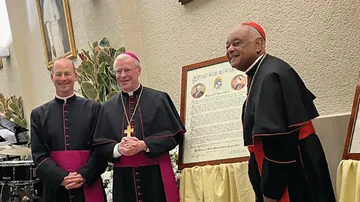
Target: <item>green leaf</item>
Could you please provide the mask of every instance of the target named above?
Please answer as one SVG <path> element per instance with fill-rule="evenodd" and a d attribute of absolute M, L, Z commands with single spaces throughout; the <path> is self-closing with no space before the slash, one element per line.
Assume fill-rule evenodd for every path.
<path fill-rule="evenodd" d="M 21 119 L 18 117 L 13 117 L 14 122 L 19 125 L 21 124 Z"/>
<path fill-rule="evenodd" d="M 90 49 L 93 50 L 94 48 L 93 43 L 88 42 Z M 90 59 L 90 58 L 89 57 L 89 59 Z"/>
<path fill-rule="evenodd" d="M 25 128 L 29 127 L 27 126 L 27 122 L 26 119 L 23 119 L 21 120 L 19 125 Z"/>
<path fill-rule="evenodd" d="M 115 54 L 117 50 L 113 48 L 110 48 L 109 51 L 110 54 L 109 55 L 113 58 L 115 58 Z"/>
<path fill-rule="evenodd" d="M 106 100 L 105 101 L 106 97 L 106 90 L 105 85 L 101 85 L 100 88 L 99 95 L 99 99 L 101 103 L 105 102 Z"/>
<path fill-rule="evenodd" d="M 85 93 L 82 87 L 80 88 L 82 96 L 85 98 L 89 99 L 89 98 Z"/>
<path fill-rule="evenodd" d="M 117 52 L 120 53 L 124 53 L 126 51 L 125 48 L 126 47 L 122 47 L 118 49 Z"/>
<path fill-rule="evenodd" d="M 16 104 L 16 102 L 15 104 L 12 100 L 9 104 L 9 108 L 13 113 L 17 114 L 19 112 L 19 108 Z"/>
<path fill-rule="evenodd" d="M 113 91 L 109 93 L 106 98 L 108 100 L 112 97 L 118 93 L 119 92 Z"/>
<path fill-rule="evenodd" d="M 116 75 L 115 70 L 111 69 L 108 69 L 107 75 L 109 76 L 107 77 L 113 78 L 116 82 Z"/>
<path fill-rule="evenodd" d="M 110 48 L 104 48 L 103 51 L 104 51 L 108 54 L 110 55 Z"/>
<path fill-rule="evenodd" d="M 9 119 L 15 115 L 10 111 L 8 110 L 9 111 L 5 111 L 5 117 Z"/>
<path fill-rule="evenodd" d="M 93 63 L 90 61 L 83 61 L 82 64 L 82 70 L 89 76 L 93 78 L 95 78 L 94 75 L 95 77 L 94 70 L 94 63 Z"/>
<path fill-rule="evenodd" d="M 112 83 L 111 86 L 113 90 L 118 92 L 119 90 L 120 92 L 120 89 L 118 85 L 119 84 Z"/>
<path fill-rule="evenodd" d="M 125 52 L 125 48 L 123 47 L 122 47 L 117 50 L 116 51 L 113 55 L 114 60 L 119 54 L 120 56 L 120 54 Z"/>
<path fill-rule="evenodd" d="M 18 102 L 19 111 L 19 115 L 23 120 L 24 116 L 23 103 L 22 98 L 20 95 L 17 100 Z"/>
<path fill-rule="evenodd" d="M 98 92 L 96 88 L 89 82 L 85 81 L 87 82 L 83 82 L 81 85 L 83 91 L 88 98 L 92 100 L 97 101 L 98 97 Z"/>
<path fill-rule="evenodd" d="M 105 61 L 103 62 L 99 65 L 98 73 L 105 73 L 106 63 Z"/>
<path fill-rule="evenodd" d="M 99 79 L 98 81 L 100 85 L 104 85 L 108 91 L 110 90 L 109 79 L 105 73 L 100 73 L 102 74 L 98 74 L 98 79 Z"/>
<path fill-rule="evenodd" d="M 99 68 L 99 72 L 101 68 L 105 68 L 107 64 L 106 57 L 107 59 L 108 55 L 105 51 L 101 51 L 98 56 Z M 101 67 L 101 65 L 106 65 L 103 67 Z"/>
<path fill-rule="evenodd" d="M 88 60 L 92 59 L 91 58 L 89 54 L 89 51 L 87 51 L 83 49 L 82 50 L 82 51 Z"/>
<path fill-rule="evenodd" d="M 103 37 L 100 42 L 99 45 L 103 47 L 110 45 L 109 44 L 109 40 L 105 37 Z"/>
<path fill-rule="evenodd" d="M 112 66 L 114 59 L 111 55 L 111 52 L 109 55 L 107 52 L 103 51 L 101 51 L 101 55 L 99 55 L 99 61 L 104 62 L 102 61 L 106 61 L 109 66 Z"/>

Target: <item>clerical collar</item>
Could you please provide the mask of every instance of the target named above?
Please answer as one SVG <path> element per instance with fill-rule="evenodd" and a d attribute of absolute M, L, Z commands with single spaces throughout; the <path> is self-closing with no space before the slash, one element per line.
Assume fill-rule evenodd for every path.
<path fill-rule="evenodd" d="M 57 100 L 62 101 L 65 103 L 68 103 L 66 102 L 72 100 L 72 98 L 75 98 L 75 93 L 72 94 L 72 95 L 65 97 L 63 97 L 56 95 L 55 96 Z"/>
<path fill-rule="evenodd" d="M 254 62 L 245 72 L 245 73 L 250 76 L 251 75 L 252 77 L 252 74 L 249 75 L 248 73 L 252 72 L 254 71 L 251 71 L 253 68 L 260 60 L 265 54 L 264 52 L 263 54 L 258 57 Z"/>
<path fill-rule="evenodd" d="M 130 92 L 122 91 L 122 93 L 126 95 L 133 96 L 135 94 L 139 94 L 141 89 L 141 86 L 143 86 L 139 83 L 138 87 L 134 90 Z"/>

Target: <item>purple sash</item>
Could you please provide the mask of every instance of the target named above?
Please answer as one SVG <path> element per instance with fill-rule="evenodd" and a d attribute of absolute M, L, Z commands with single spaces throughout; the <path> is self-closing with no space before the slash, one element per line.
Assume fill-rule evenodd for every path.
<path fill-rule="evenodd" d="M 66 150 L 64 151 L 56 151 L 50 152 L 50 156 L 53 161 L 60 167 L 65 170 L 69 172 L 75 172 L 79 170 L 82 166 L 86 165 L 90 156 L 90 151 L 88 150 Z M 84 190 L 84 193 L 86 202 L 104 202 L 103 190 L 100 177 L 94 184 L 90 186 L 85 183 L 83 186 Z"/>
<path fill-rule="evenodd" d="M 175 180 L 175 176 L 173 170 L 169 154 L 167 153 L 164 154 L 156 158 L 148 158 L 143 151 L 133 156 L 122 156 L 120 157 L 120 161 L 115 163 L 114 166 L 117 167 L 136 167 L 154 165 L 159 165 L 160 167 L 161 174 L 165 192 L 167 202 L 178 202 L 180 201 L 178 188 Z"/>

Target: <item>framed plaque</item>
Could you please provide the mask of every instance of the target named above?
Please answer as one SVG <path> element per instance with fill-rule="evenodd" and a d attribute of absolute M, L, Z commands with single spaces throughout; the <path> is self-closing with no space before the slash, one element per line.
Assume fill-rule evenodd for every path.
<path fill-rule="evenodd" d="M 360 79 L 360 74 L 359 72 L 358 82 L 357 84 L 354 98 L 353 103 L 351 115 L 349 123 L 348 131 L 345 144 L 343 156 L 343 159 L 349 159 L 360 160 L 360 120 L 359 107 Z"/>
<path fill-rule="evenodd" d="M 247 79 L 246 74 L 231 67 L 225 56 L 182 67 L 181 104 L 180 116 L 185 126 L 187 131 L 184 137 L 184 141 L 180 144 L 178 164 L 180 169 L 188 167 L 207 165 L 215 165 L 223 163 L 228 163 L 239 162 L 248 160 L 249 153 L 243 142 L 243 131 L 241 119 L 242 109 L 243 104 L 246 98 L 247 88 Z"/>

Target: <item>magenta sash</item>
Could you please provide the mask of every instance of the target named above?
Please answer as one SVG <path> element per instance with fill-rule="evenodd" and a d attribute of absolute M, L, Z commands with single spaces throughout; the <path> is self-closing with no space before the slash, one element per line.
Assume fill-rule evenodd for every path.
<path fill-rule="evenodd" d="M 90 151 L 88 150 L 67 150 L 63 151 L 56 151 L 50 152 L 50 156 L 53 161 L 60 167 L 65 170 L 69 172 L 75 172 L 85 165 L 86 165 L 90 156 Z M 90 186 L 85 183 L 83 186 L 84 190 L 84 193 L 86 202 L 104 202 L 103 190 L 100 177 L 94 184 Z"/>
<path fill-rule="evenodd" d="M 148 158 L 143 151 L 133 156 L 121 156 L 119 161 L 114 164 L 115 167 L 137 167 L 153 165 L 159 165 L 161 173 L 167 202 L 178 202 L 180 201 L 178 188 L 175 180 L 175 176 L 173 170 L 169 154 L 167 153 L 164 154 L 156 158 Z"/>

